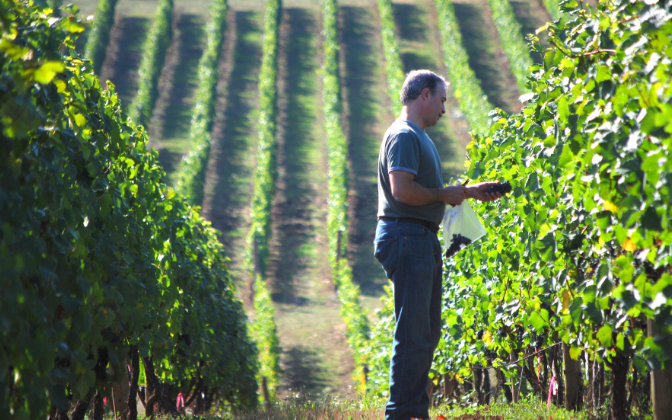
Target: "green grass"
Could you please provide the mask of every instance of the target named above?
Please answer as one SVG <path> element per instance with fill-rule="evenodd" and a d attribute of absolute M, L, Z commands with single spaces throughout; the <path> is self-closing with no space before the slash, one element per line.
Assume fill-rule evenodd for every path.
<path fill-rule="evenodd" d="M 548 409 L 546 402 L 542 402 L 537 399 L 525 399 L 518 403 L 510 404 L 499 402 L 487 406 L 473 407 L 461 407 L 451 408 L 447 406 L 434 408 L 430 412 L 431 418 L 436 418 L 440 415 L 444 415 L 447 419 L 470 415 L 475 416 L 480 416 L 484 420 L 488 419 L 488 416 L 497 416 L 497 420 L 540 420 L 570 420 L 589 419 L 587 412 L 570 412 L 564 409 L 552 405 Z"/>
<path fill-rule="evenodd" d="M 258 409 L 253 411 L 235 413 L 225 412 L 215 415 L 208 415 L 201 417 L 187 415 L 180 418 L 185 419 L 213 420 L 217 419 L 234 420 L 379 420 L 384 418 L 384 406 L 386 401 L 380 399 L 372 400 L 327 398 L 311 399 L 300 393 L 296 393 L 276 403 L 267 410 Z M 439 415 L 445 416 L 447 420 L 577 420 L 588 420 L 605 418 L 583 412 L 577 413 L 553 406 L 549 410 L 545 402 L 526 400 L 513 404 L 495 403 L 488 406 L 472 407 L 459 407 L 451 408 L 446 405 L 440 405 L 431 409 L 430 414 L 431 419 L 437 419 Z M 168 420 L 170 416 L 156 416 L 157 420 Z M 105 420 L 109 420 L 115 417 L 106 416 Z"/>

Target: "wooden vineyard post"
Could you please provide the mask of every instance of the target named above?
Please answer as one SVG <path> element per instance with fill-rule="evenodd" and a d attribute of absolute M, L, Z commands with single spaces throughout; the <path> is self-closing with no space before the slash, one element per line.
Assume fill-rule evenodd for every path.
<path fill-rule="evenodd" d="M 341 258 L 342 237 L 342 231 L 340 230 L 338 231 L 337 240 L 337 246 L 336 255 L 337 263 L 339 263 Z"/>
<path fill-rule="evenodd" d="M 482 381 L 483 382 L 482 368 L 479 364 L 472 368 L 473 381 L 474 387 L 476 400 L 475 402 L 479 405 L 483 404 Z"/>
<path fill-rule="evenodd" d="M 653 420 L 667 420 L 672 419 L 672 366 L 669 365 L 672 361 L 668 361 L 668 365 L 666 369 L 656 369 L 651 371 L 651 397 L 653 405 Z M 654 320 L 647 319 L 647 328 L 649 337 L 654 337 L 657 333 L 657 328 Z"/>
<path fill-rule="evenodd" d="M 339 230 L 337 236 L 336 260 L 336 264 L 337 270 L 340 270 L 341 248 L 342 246 L 342 232 L 343 231 Z M 338 284 L 335 280 L 333 283 L 334 288 L 334 292 L 338 293 Z M 333 278 L 338 278 L 338 273 L 334 273 L 335 277 Z"/>
<path fill-rule="evenodd" d="M 570 346 L 564 343 L 562 344 L 564 368 L 565 382 L 565 408 L 568 410 L 572 410 L 576 411 L 580 408 L 579 401 L 578 402 L 581 382 L 581 375 L 580 362 L 571 358 L 570 353 Z"/>
<path fill-rule="evenodd" d="M 443 392 L 444 396 L 444 401 L 448 401 L 448 400 L 453 394 L 457 386 L 457 380 L 456 380 L 452 377 L 450 373 L 446 373 L 445 375 L 444 373 L 444 388 Z"/>
<path fill-rule="evenodd" d="M 258 245 L 258 241 L 255 237 L 253 240 L 253 274 L 249 284 L 250 301 L 254 304 L 255 291 L 254 287 L 256 280 L 260 273 L 259 260 Z"/>
<path fill-rule="evenodd" d="M 137 402 L 139 371 L 139 353 L 137 345 L 132 345 L 130 349 L 131 365 L 131 375 L 127 406 L 128 404 L 128 420 L 137 420 Z"/>
<path fill-rule="evenodd" d="M 266 408 L 270 408 L 270 394 L 268 388 L 267 377 L 263 375 L 262 380 L 262 389 L 264 397 L 264 407 Z"/>
<path fill-rule="evenodd" d="M 431 379 L 428 379 L 426 389 L 426 391 L 428 395 L 430 401 L 429 406 L 433 408 L 434 389 L 435 385 Z"/>
<path fill-rule="evenodd" d="M 127 367 L 128 363 L 125 358 L 116 368 L 123 371 L 119 373 L 122 377 L 121 382 L 116 382 L 112 384 L 112 398 L 113 408 L 115 415 L 119 414 L 123 417 L 125 416 L 128 409 L 128 403 L 130 388 L 130 382 L 128 376 Z M 110 372 L 113 378 L 115 375 L 115 366 L 110 365 Z"/>
<path fill-rule="evenodd" d="M 516 404 L 519 400 L 520 386 L 517 388 L 516 387 L 515 381 L 513 381 L 512 388 L 512 402 Z M 509 354 L 509 362 L 512 363 L 518 361 L 518 354 L 516 349 Z M 521 369 L 519 365 L 516 363 L 514 369 L 516 378 L 520 378 L 521 376 L 519 373 Z"/>

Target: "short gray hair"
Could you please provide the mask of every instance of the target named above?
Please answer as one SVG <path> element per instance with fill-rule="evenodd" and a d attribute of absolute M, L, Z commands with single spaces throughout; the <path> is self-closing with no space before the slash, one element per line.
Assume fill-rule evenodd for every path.
<path fill-rule="evenodd" d="M 425 88 L 429 88 L 433 96 L 440 82 L 447 84 L 444 78 L 428 70 L 413 70 L 407 74 L 406 78 L 402 87 L 400 95 L 400 100 L 403 105 L 407 105 L 419 97 L 422 92 Z"/>

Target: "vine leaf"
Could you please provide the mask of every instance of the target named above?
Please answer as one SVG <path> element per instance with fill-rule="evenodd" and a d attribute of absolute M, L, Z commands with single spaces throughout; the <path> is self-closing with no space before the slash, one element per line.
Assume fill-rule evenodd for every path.
<path fill-rule="evenodd" d="M 608 348 L 612 347 L 612 330 L 610 326 L 609 325 L 605 325 L 600 328 L 596 334 L 596 338 L 601 342 L 604 347 Z"/>

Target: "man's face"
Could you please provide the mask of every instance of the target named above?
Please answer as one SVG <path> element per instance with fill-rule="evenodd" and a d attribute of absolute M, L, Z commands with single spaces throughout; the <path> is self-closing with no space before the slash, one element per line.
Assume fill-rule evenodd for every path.
<path fill-rule="evenodd" d="M 443 114 L 445 114 L 446 88 L 445 83 L 441 82 L 436 86 L 435 94 L 429 92 L 429 96 L 427 100 L 426 113 L 425 111 L 426 119 L 426 126 L 435 126 Z"/>

